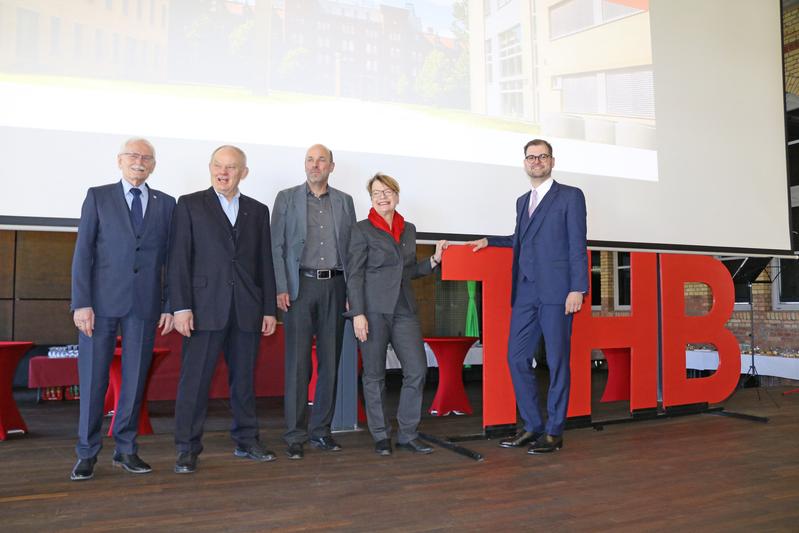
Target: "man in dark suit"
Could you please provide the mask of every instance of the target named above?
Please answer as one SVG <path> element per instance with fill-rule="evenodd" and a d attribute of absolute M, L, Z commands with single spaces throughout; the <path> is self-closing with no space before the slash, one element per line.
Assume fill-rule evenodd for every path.
<path fill-rule="evenodd" d="M 477 251 L 489 245 L 513 247 L 512 313 L 508 347 L 508 359 L 517 403 L 524 425 L 515 436 L 500 442 L 500 446 L 511 448 L 527 445 L 529 454 L 548 453 L 562 448 L 569 395 L 570 375 L 569 360 L 572 314 L 580 310 L 584 294 L 588 289 L 585 197 L 580 189 L 560 184 L 550 178 L 555 161 L 551 146 L 547 141 L 536 139 L 524 146 L 526 172 L 531 180 L 532 190 L 518 198 L 516 206 L 516 224 L 513 236 L 482 239 L 468 243 Z M 543 335 L 550 376 L 546 422 L 539 408 L 536 380 L 532 367 L 533 355 Z"/>
<path fill-rule="evenodd" d="M 234 419 L 231 435 L 237 446 L 234 451 L 235 456 L 262 462 L 275 460 L 275 455 L 260 444 L 258 423 L 255 410 L 254 371 L 261 335 L 272 335 L 276 327 L 276 293 L 271 250 L 269 212 L 265 205 L 239 192 L 239 183 L 247 177 L 246 154 L 236 146 L 221 146 L 213 152 L 209 166 L 212 188 L 180 197 L 173 216 L 168 279 L 173 286 L 170 299 L 175 316 L 175 329 L 184 336 L 182 364 L 175 409 L 175 441 L 178 455 L 175 467 L 175 473 L 190 473 L 196 470 L 198 456 L 202 450 L 203 425 L 206 417 L 209 390 L 219 354 L 223 350 L 229 373 L 230 401 Z"/>
<path fill-rule="evenodd" d="M 305 160 L 306 183 L 279 192 L 275 201 L 272 224 L 273 232 L 272 249 L 277 287 L 277 305 L 284 312 L 285 334 L 285 383 L 284 406 L 287 429 L 284 438 L 289 459 L 300 459 L 304 456 L 303 444 L 309 440 L 314 447 L 327 451 L 339 451 L 342 447 L 331 437 L 330 428 L 334 410 L 337 372 L 342 348 L 346 299 L 345 271 L 351 227 L 356 222 L 352 196 L 328 186 L 328 179 L 335 166 L 332 152 L 324 145 L 314 145 L 307 150 Z M 314 337 L 316 341 L 317 380 L 312 411 L 306 428 L 306 409 L 312 361 L 311 354 Z"/>
<path fill-rule="evenodd" d="M 156 165 L 154 148 L 146 139 L 135 138 L 124 142 L 117 159 L 123 180 L 113 184 L 90 188 L 83 204 L 72 268 L 72 307 L 74 323 L 79 330 L 79 376 L 81 389 L 77 452 L 78 459 L 70 478 L 75 481 L 92 479 L 98 454 L 102 446 L 101 426 L 110 367 L 115 349 L 118 328 L 122 333 L 122 383 L 113 432 L 116 447 L 112 463 L 129 472 L 139 474 L 151 472 L 150 466 L 139 458 L 136 440 L 142 396 L 152 356 L 156 326 L 163 328 L 162 335 L 172 330 L 172 315 L 166 312 L 165 294 L 162 290 L 162 272 L 166 259 L 170 222 L 175 204 L 175 199 L 144 184 Z"/>

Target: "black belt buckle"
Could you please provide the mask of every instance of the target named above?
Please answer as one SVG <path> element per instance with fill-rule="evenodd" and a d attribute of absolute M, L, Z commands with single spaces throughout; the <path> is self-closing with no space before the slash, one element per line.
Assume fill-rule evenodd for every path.
<path fill-rule="evenodd" d="M 328 270 L 316 270 L 316 279 L 321 280 L 331 279 L 332 275 L 332 274 L 331 270 L 327 269 Z"/>

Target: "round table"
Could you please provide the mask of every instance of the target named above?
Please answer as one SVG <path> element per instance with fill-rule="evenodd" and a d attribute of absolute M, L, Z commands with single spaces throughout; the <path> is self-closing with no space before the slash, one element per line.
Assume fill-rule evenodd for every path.
<path fill-rule="evenodd" d="M 142 396 L 138 428 L 138 435 L 148 435 L 153 434 L 153 431 L 149 416 L 147 405 L 147 395 L 150 379 L 154 371 L 169 354 L 171 350 L 164 348 L 154 348 L 151 362 L 147 378 Z M 122 379 L 121 368 L 121 347 L 115 348 L 114 357 L 110 368 L 108 393 L 106 399 L 109 404 L 109 394 L 113 402 L 113 416 L 107 434 L 109 436 L 113 436 L 113 429 L 116 416 Z"/>
<path fill-rule="evenodd" d="M 0 342 L 0 441 L 5 440 L 10 432 L 18 432 L 27 433 L 28 429 L 18 409 L 12 393 L 14 374 L 21 358 L 33 347 L 33 342 Z"/>
<path fill-rule="evenodd" d="M 429 409 L 430 414 L 437 416 L 445 416 L 451 413 L 458 414 L 472 414 L 473 410 L 466 394 L 462 377 L 463 362 L 470 348 L 478 339 L 474 337 L 428 337 L 423 340 L 429 345 L 437 360 L 439 369 L 439 382 L 435 397 Z"/>

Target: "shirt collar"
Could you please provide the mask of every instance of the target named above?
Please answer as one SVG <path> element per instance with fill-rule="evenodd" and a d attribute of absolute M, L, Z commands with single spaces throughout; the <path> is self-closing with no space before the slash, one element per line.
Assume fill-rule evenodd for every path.
<path fill-rule="evenodd" d="M 551 188 L 554 180 L 550 177 L 535 189 L 537 193 L 539 199 L 543 197 Z"/>
<path fill-rule="evenodd" d="M 233 200 L 228 201 L 228 199 L 222 194 L 214 190 L 215 194 L 216 194 L 220 201 L 222 201 L 226 204 L 230 204 L 237 203 L 241 195 L 240 191 L 238 191 L 232 199 Z"/>
<path fill-rule="evenodd" d="M 134 188 L 127 180 L 123 179 L 121 181 L 123 187 L 123 191 L 125 195 L 129 194 L 130 190 Z M 136 188 L 141 190 L 143 194 L 147 194 L 149 189 L 146 182 Z"/>
<path fill-rule="evenodd" d="M 307 180 L 305 184 L 306 186 L 306 194 L 315 198 L 317 198 L 317 197 L 310 188 L 307 182 Z M 328 186 L 326 190 L 322 195 L 318 196 L 318 198 L 324 197 L 329 195 L 330 187 Z"/>

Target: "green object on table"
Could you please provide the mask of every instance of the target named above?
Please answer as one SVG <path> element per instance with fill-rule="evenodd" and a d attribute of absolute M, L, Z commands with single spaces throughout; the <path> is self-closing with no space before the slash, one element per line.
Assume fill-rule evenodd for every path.
<path fill-rule="evenodd" d="M 479 324 L 476 301 L 476 281 L 467 281 L 467 287 L 469 298 L 467 307 L 467 311 L 465 329 L 465 336 L 470 337 L 479 337 Z"/>

